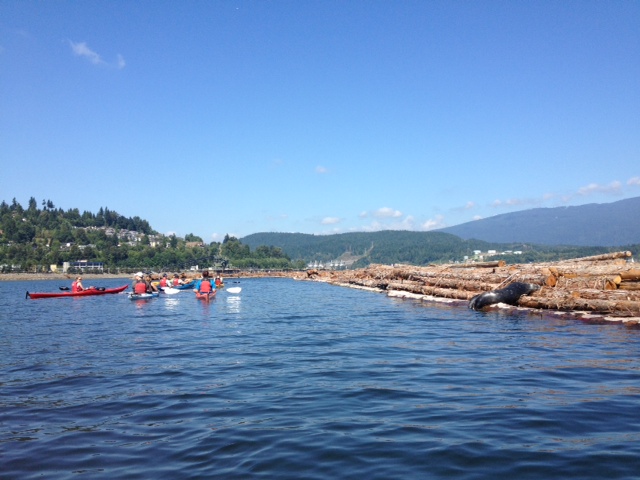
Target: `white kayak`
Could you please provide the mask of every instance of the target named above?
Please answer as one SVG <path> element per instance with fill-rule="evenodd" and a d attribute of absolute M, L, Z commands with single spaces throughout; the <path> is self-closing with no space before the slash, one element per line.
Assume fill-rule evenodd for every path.
<path fill-rule="evenodd" d="M 176 288 L 166 287 L 165 287 L 161 289 L 163 293 L 171 295 L 180 293 L 181 290 Z"/>

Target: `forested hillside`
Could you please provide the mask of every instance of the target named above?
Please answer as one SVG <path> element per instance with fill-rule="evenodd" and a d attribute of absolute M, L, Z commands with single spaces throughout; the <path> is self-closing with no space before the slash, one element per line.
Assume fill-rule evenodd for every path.
<path fill-rule="evenodd" d="M 360 232 L 331 235 L 313 235 L 297 233 L 258 233 L 239 239 L 227 235 L 223 242 L 206 243 L 199 237 L 189 234 L 182 238 L 157 234 L 147 221 L 137 217 L 125 217 L 105 207 L 94 213 L 73 208 L 66 210 L 56 208 L 52 201 L 42 201 L 41 207 L 32 196 L 26 209 L 14 200 L 11 204 L 0 202 L 0 271 L 46 271 L 53 265 L 84 260 L 103 263 L 106 269 L 184 270 L 196 265 L 201 268 L 300 269 L 316 262 L 335 268 L 353 268 L 375 263 L 387 264 L 400 263 L 422 265 L 473 260 L 482 261 L 504 259 L 511 263 L 539 262 L 600 254 L 620 249 L 620 247 L 569 247 L 543 246 L 530 243 L 493 243 L 472 239 L 465 240 L 450 233 L 398 231 Z M 623 247 L 637 255 L 640 245 L 634 244 Z"/>
<path fill-rule="evenodd" d="M 0 271 L 48 271 L 52 265 L 60 266 L 65 262 L 85 261 L 103 263 L 105 270 L 132 269 L 143 269 L 160 271 L 188 269 L 193 266 L 204 268 L 217 267 L 276 269 L 303 268 L 304 264 L 294 265 L 283 251 L 276 247 L 257 246 L 253 251 L 236 238 L 227 235 L 222 243 L 214 242 L 207 244 L 199 237 L 189 233 L 183 238 L 161 235 L 154 231 L 146 220 L 137 217 L 127 218 L 105 207 L 94 213 L 87 211 L 81 212 L 76 208 L 65 210 L 58 208 L 50 200 L 42 201 L 41 208 L 32 196 L 26 209 L 14 199 L 10 205 L 3 200 L 0 204 Z"/>
<path fill-rule="evenodd" d="M 640 196 L 611 203 L 551 208 L 539 208 L 498 215 L 442 229 L 438 231 L 456 235 L 464 239 L 474 238 L 490 242 L 506 243 L 519 242 L 548 245 L 609 246 L 613 247 L 640 243 Z"/>
<path fill-rule="evenodd" d="M 384 264 L 401 263 L 420 265 L 462 261 L 466 259 L 487 260 L 505 259 L 511 263 L 558 260 L 606 253 L 614 250 L 606 247 L 556 247 L 517 243 L 502 244 L 485 242 L 478 240 L 464 240 L 456 236 L 439 232 L 385 231 L 363 232 L 328 235 L 314 235 L 295 233 L 257 233 L 241 238 L 242 242 L 249 246 L 258 245 L 278 246 L 294 260 L 300 259 L 309 262 L 317 261 L 324 264 L 344 258 L 357 258 L 353 266 L 364 266 L 370 263 L 380 263 Z M 637 246 L 627 248 L 635 252 L 638 250 Z"/>

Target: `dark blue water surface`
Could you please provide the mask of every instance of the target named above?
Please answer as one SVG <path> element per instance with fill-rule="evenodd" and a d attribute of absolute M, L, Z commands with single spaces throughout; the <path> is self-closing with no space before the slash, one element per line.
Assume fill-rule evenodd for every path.
<path fill-rule="evenodd" d="M 196 300 L 191 292 L 134 303 L 124 294 L 97 297 L 25 300 L 25 291 L 56 291 L 60 282 L 0 282 L 0 478 L 144 478 L 423 479 L 427 478 L 610 479 L 640 477 L 640 331 L 617 325 L 596 325 L 524 314 L 480 313 L 465 309 L 390 298 L 382 294 L 289 279 L 241 279 L 239 296 L 223 291 L 209 304 Z M 117 286 L 127 281 L 105 279 L 100 285 Z"/>

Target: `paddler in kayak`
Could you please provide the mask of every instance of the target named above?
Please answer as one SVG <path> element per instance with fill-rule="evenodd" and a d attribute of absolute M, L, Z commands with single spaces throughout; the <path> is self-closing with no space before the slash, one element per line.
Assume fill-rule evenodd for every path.
<path fill-rule="evenodd" d="M 146 285 L 147 289 L 147 293 L 151 293 L 158 292 L 158 288 L 153 283 L 150 275 L 148 273 L 145 277 L 144 281 Z"/>
<path fill-rule="evenodd" d="M 80 292 L 84 290 L 85 290 L 82 284 L 82 278 L 81 276 L 77 276 L 71 287 L 71 292 L 74 293 Z"/>
<path fill-rule="evenodd" d="M 209 277 L 209 273 L 207 269 L 202 272 L 202 278 L 196 281 L 194 288 L 194 291 L 196 295 L 196 298 L 203 298 L 208 301 L 210 298 L 215 296 L 216 292 L 215 286 Z"/>
<path fill-rule="evenodd" d="M 132 285 L 133 293 L 138 294 L 142 294 L 147 293 L 147 286 L 145 282 L 143 281 L 142 276 L 142 272 L 139 272 L 135 274 L 133 283 Z"/>

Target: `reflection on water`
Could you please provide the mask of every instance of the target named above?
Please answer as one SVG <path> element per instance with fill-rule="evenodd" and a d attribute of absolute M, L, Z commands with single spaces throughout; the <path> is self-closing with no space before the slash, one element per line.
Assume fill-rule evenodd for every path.
<path fill-rule="evenodd" d="M 227 306 L 227 310 L 229 313 L 233 313 L 235 314 L 240 313 L 241 301 L 241 296 L 237 295 L 228 295 L 226 300 Z"/>
<path fill-rule="evenodd" d="M 167 296 L 163 299 L 164 307 L 169 310 L 175 310 L 179 307 L 180 303 L 180 301 L 177 297 L 177 295 L 173 295 L 171 296 Z"/>
<path fill-rule="evenodd" d="M 587 325 L 576 321 L 473 311 L 465 307 L 439 306 L 323 284 L 277 279 L 243 280 L 241 296 L 223 290 L 209 303 L 195 299 L 192 291 L 134 302 L 125 295 L 26 301 L 24 291 L 55 291 L 57 284 L 8 283 L 0 285 L 0 460 L 1 478 L 72 478 L 83 472 L 88 479 L 135 478 L 263 478 L 324 480 L 328 478 L 479 479 L 500 478 L 637 479 L 640 454 L 640 332 L 617 325 Z"/>

